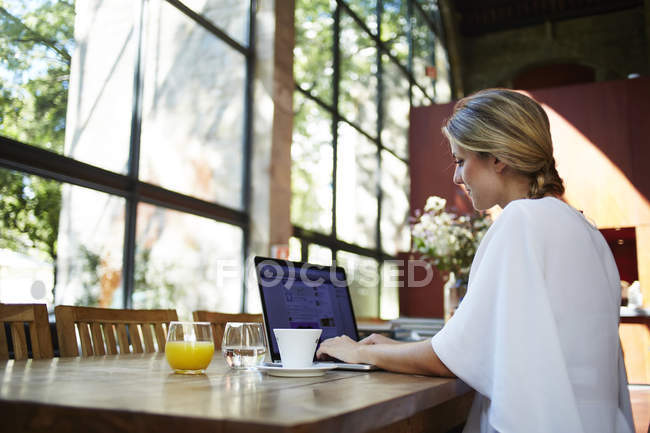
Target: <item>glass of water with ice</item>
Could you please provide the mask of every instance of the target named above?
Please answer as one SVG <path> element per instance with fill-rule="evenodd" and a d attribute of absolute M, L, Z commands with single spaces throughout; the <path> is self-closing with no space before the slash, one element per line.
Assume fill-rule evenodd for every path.
<path fill-rule="evenodd" d="M 249 322 L 245 323 L 239 322 L 228 322 L 225 328 L 222 343 L 222 352 L 227 363 L 232 369 L 246 369 L 253 368 L 263 363 L 265 358 L 266 348 L 264 329 L 262 323 L 257 323 Z"/>

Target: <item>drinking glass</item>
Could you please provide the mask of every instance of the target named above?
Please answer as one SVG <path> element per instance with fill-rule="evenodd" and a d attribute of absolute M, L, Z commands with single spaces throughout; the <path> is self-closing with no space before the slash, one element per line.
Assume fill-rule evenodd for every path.
<path fill-rule="evenodd" d="M 265 336 L 262 323 L 256 323 L 228 322 L 225 327 L 222 345 L 222 353 L 228 365 L 234 369 L 249 369 L 261 364 L 264 360 L 266 349 Z"/>
<path fill-rule="evenodd" d="M 211 362 L 214 352 L 214 342 L 210 322 L 180 322 L 174 321 L 170 322 L 165 350 L 166 358 L 170 366 L 176 373 L 183 374 L 204 374 L 206 369 Z"/>

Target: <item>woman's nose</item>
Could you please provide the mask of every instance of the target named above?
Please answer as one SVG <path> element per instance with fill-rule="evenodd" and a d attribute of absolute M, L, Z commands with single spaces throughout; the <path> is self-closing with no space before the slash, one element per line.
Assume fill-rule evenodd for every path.
<path fill-rule="evenodd" d="M 453 177 L 453 181 L 455 184 L 460 185 L 464 183 L 460 172 L 460 168 L 457 166 L 456 166 Z"/>

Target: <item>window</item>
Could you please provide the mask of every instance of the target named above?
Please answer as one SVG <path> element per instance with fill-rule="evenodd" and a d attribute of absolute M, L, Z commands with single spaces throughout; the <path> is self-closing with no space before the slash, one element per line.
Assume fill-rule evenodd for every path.
<path fill-rule="evenodd" d="M 248 203 L 251 95 L 254 30 L 251 2 L 238 0 L 84 0 L 32 1 L 8 0 L 3 3 L 0 70 L 0 270 L 0 302 L 46 302 L 50 308 L 58 303 L 112 307 L 175 307 L 185 319 L 197 308 L 239 313 L 246 304 L 243 273 L 248 234 L 249 208 Z"/>
<path fill-rule="evenodd" d="M 292 148 L 292 201 L 291 216 L 295 237 L 290 244 L 290 257 L 321 264 L 334 260 L 347 269 L 355 312 L 358 316 L 392 318 L 398 314 L 395 265 L 388 262 L 400 252 L 409 250 L 410 239 L 408 227 L 409 193 L 408 117 L 410 106 L 450 101 L 449 71 L 437 1 L 433 0 L 297 0 L 295 13 L 296 41 L 294 52 L 294 77 L 297 83 L 294 98 L 294 128 Z"/>

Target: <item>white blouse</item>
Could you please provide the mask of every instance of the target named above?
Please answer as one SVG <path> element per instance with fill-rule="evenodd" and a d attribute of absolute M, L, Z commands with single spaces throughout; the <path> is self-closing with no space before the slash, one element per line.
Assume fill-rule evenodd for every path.
<path fill-rule="evenodd" d="M 627 433 L 634 432 L 627 382 L 618 336 L 620 293 L 619 275 L 611 252 L 601 233 L 577 211 L 558 199 L 547 197 L 540 199 L 523 199 L 510 202 L 489 230 L 478 249 L 471 268 L 467 294 L 453 316 L 439 333 L 432 338 L 433 349 L 444 364 L 477 392 L 464 432 L 538 433 L 591 433 L 598 432 Z"/>

